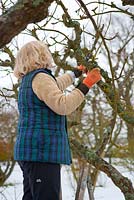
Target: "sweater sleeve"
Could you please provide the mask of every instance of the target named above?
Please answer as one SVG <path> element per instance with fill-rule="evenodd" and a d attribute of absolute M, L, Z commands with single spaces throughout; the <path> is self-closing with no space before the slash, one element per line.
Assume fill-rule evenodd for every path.
<path fill-rule="evenodd" d="M 32 82 L 32 87 L 34 92 L 40 100 L 44 101 L 52 110 L 58 114 L 62 115 L 66 115 L 70 114 L 77 109 L 77 108 L 84 100 L 84 95 L 80 90 L 76 88 L 66 96 L 60 89 L 57 83 L 56 82 L 50 75 L 42 73 L 38 73 L 34 78 Z"/>
<path fill-rule="evenodd" d="M 63 75 L 56 78 L 59 89 L 63 91 L 69 86 L 73 83 L 73 79 L 71 75 L 68 73 L 67 75 L 67 73 Z"/>

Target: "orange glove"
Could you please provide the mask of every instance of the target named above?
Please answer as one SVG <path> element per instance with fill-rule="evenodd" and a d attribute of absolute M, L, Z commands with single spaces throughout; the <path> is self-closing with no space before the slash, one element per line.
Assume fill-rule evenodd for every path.
<path fill-rule="evenodd" d="M 101 80 L 100 68 L 99 70 L 99 68 L 96 68 L 92 69 L 93 70 L 87 72 L 87 77 L 83 80 L 83 84 L 84 84 L 89 88 L 90 88 L 99 81 Z"/>
<path fill-rule="evenodd" d="M 81 65 L 76 68 L 85 73 L 87 73 L 88 70 L 87 69 L 84 65 Z"/>

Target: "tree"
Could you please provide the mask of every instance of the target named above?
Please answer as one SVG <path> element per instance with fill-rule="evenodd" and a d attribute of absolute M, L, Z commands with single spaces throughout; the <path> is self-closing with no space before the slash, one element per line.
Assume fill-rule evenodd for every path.
<path fill-rule="evenodd" d="M 44 1 L 40 0 L 33 0 L 35 1 L 29 0 L 19 0 L 18 2 L 7 10 L 6 11 L 6 7 L 3 11 L 3 13 L 0 17 L 0 38 L 1 36 L 0 48 L 4 47 L 4 46 L 12 40 L 12 38 L 18 34 L 26 28 L 29 23 L 35 23 L 40 21 L 47 17 L 48 13 L 48 8 L 53 1 L 53 0 Z M 4 3 L 2 3 L 2 4 L 4 8 Z M 8 31 L 9 29 L 10 31 L 10 32 Z"/>
<path fill-rule="evenodd" d="M 122 2 L 124 6 L 127 5 L 134 5 L 134 1 L 132 0 L 122 0 Z"/>
<path fill-rule="evenodd" d="M 48 13 L 48 8 L 53 1 L 54 3 L 54 0 L 43 1 L 41 0 L 28 0 L 22 1 L 24 0 L 19 0 L 18 2 L 8 9 L 6 9 L 5 5 L 6 4 L 1 1 L 1 5 L 3 9 L 3 13 L 0 17 L 0 37 L 1 39 L 0 44 L 0 48 L 4 47 L 7 44 L 11 41 L 13 37 L 14 37 L 26 28 L 29 23 L 35 23 L 40 21 L 47 17 Z M 133 0 L 122 0 L 123 5 L 134 5 Z M 10 28 L 10 34 L 9 31 L 8 31 Z"/>
<path fill-rule="evenodd" d="M 1 99 L 0 106 L 0 127 L 1 131 L 0 138 L 0 186 L 3 185 L 12 172 L 14 168 L 15 164 L 15 162 L 13 158 L 13 149 L 15 138 L 16 127 L 17 119 L 17 112 L 15 112 L 15 108 L 11 106 L 12 105 L 6 103 L 6 105 Z M 4 169 L 3 167 L 4 164 Z M 8 127 L 7 125 L 8 123 Z"/>
<path fill-rule="evenodd" d="M 123 41 L 121 34 L 116 31 L 115 34 L 109 31 L 113 20 L 112 15 L 113 13 L 117 13 L 121 16 L 123 15 L 130 23 L 130 29 L 134 14 L 128 9 L 124 9 L 113 3 L 109 4 L 101 1 L 96 2 L 96 1 L 85 3 L 81 0 L 77 0 L 78 4 L 75 16 L 67 9 L 63 1 L 55 0 L 53 12 L 48 15 L 48 8 L 53 1 L 42 1 L 36 0 L 30 1 L 24 0 L 26 1 L 19 1 L 7 10 L 4 3 L 2 4 L 3 12 L 0 18 L 0 35 L 1 39 L 0 44 L 3 53 L 7 55 L 8 59 L 0 59 L 0 65 L 6 68 L 9 67 L 13 69 L 15 54 L 10 42 L 12 38 L 24 30 L 26 34 L 29 34 L 37 39 L 44 39 L 44 33 L 55 33 L 50 37 L 48 36 L 50 48 L 51 48 L 55 45 L 59 45 L 57 49 L 53 51 L 53 55 L 55 62 L 58 66 L 55 73 L 58 74 L 61 70 L 60 66 L 62 66 L 62 70 L 68 70 L 73 68 L 72 64 L 70 64 L 69 59 L 74 59 L 75 63 L 79 64 L 83 64 L 89 69 L 96 67 L 100 68 L 103 78 L 98 84 L 99 89 L 95 89 L 93 94 L 88 96 L 87 99 L 92 106 L 92 111 L 86 113 L 89 117 L 88 124 L 84 125 L 84 124 L 79 125 L 82 121 L 87 119 L 84 110 L 87 110 L 87 104 L 82 104 L 80 108 L 76 111 L 78 115 L 73 114 L 69 118 L 71 136 L 70 140 L 74 154 L 78 161 L 82 158 L 87 162 L 90 163 L 91 170 L 86 172 L 92 171 L 92 166 L 95 168 L 94 173 L 100 170 L 105 172 L 121 190 L 124 194 L 125 198 L 130 200 L 134 198 L 134 190 L 130 181 L 124 177 L 114 168 L 107 162 L 105 162 L 102 158 L 104 154 L 114 150 L 112 142 L 117 143 L 117 138 L 121 130 L 116 127 L 118 124 L 121 128 L 123 122 L 127 128 L 126 134 L 128 135 L 128 141 L 126 138 L 125 142 L 129 144 L 127 150 L 127 155 L 133 156 L 134 152 L 132 147 L 134 143 L 130 130 L 132 130 L 134 126 L 134 112 L 132 104 L 133 91 L 127 89 L 133 86 L 133 81 L 132 77 L 133 73 L 133 51 L 130 47 L 129 53 L 127 47 L 132 44 L 133 38 L 133 29 L 127 30 L 126 37 Z M 7 98 L 15 98 L 17 94 L 17 90 L 18 84 L 13 84 L 12 91 L 13 91 L 12 95 L 7 95 L 1 89 L 1 95 Z M 100 67 L 100 62 L 95 59 L 101 55 L 105 58 L 105 63 L 108 67 L 109 71 L 102 66 Z M 87 146 L 91 148 L 91 142 L 89 138 L 92 132 L 95 138 L 95 143 L 92 147 L 92 151 L 84 147 Z M 54 24 L 57 26 L 61 23 L 67 31 L 65 33 L 59 29 L 53 29 Z M 62 16 L 57 16 L 56 11 L 59 7 L 62 11 Z M 106 106 L 105 109 L 98 103 L 100 100 L 104 102 Z M 107 23 L 102 21 L 106 13 L 108 18 Z M 131 4 L 131 1 L 122 1 L 124 5 Z M 18 48 L 13 38 L 12 43 L 17 48 Z M 120 40 L 118 48 L 114 45 Z M 106 116 L 105 114 L 105 110 L 110 110 Z M 26 28 L 29 23 L 33 23 L 30 27 Z M 74 140 L 74 136 L 77 136 L 77 141 Z M 79 145 L 82 141 L 85 146 Z M 62 51 L 56 50 L 60 47 Z M 117 27 L 119 26 L 118 19 L 117 21 Z M 104 6 L 108 9 L 105 11 Z M 117 62 L 112 58 L 116 58 Z M 126 87 L 121 88 L 122 85 Z M 89 127 L 85 129 L 86 126 L 90 126 Z M 112 49 L 112 45 L 115 47 Z M 96 115 L 94 113 L 98 111 Z"/>

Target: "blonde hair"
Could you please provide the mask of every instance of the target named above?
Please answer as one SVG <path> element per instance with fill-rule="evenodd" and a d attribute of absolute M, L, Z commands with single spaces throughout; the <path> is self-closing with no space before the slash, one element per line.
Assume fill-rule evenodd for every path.
<path fill-rule="evenodd" d="M 44 68 L 49 68 L 53 67 L 53 62 L 54 62 L 51 54 L 48 49 L 47 45 L 40 41 L 33 41 L 26 44 L 18 51 L 17 56 L 15 61 L 14 74 L 17 78 L 20 78 L 29 72 L 35 70 L 35 69 Z"/>

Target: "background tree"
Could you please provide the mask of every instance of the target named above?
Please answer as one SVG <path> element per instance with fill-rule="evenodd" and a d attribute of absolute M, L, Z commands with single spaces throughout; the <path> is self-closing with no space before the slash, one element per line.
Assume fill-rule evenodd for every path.
<path fill-rule="evenodd" d="M 8 75 L 13 70 L 15 54 L 19 47 L 19 42 L 18 37 L 12 38 L 21 32 L 21 37 L 25 35 L 31 39 L 31 37 L 38 39 L 47 41 L 52 52 L 57 67 L 55 73 L 57 75 L 63 73 L 67 70 L 72 70 L 75 65 L 83 64 L 89 69 L 96 67 L 100 67 L 103 78 L 98 84 L 98 86 L 94 87 L 89 93 L 86 98 L 86 103 L 83 103 L 77 111 L 68 117 L 68 124 L 70 132 L 70 137 L 74 158 L 76 162 L 72 165 L 72 169 L 78 183 L 76 199 L 83 198 L 85 188 L 81 191 L 81 182 L 87 177 L 85 186 L 88 185 L 89 197 L 93 199 L 92 183 L 95 189 L 98 170 L 104 171 L 121 190 L 126 198 L 130 200 L 134 198 L 134 190 L 130 181 L 124 177 L 109 163 L 103 160 L 103 156 L 118 157 L 124 155 L 132 159 L 134 152 L 133 146 L 134 142 L 133 135 L 134 120 L 133 99 L 133 65 L 134 61 L 133 42 L 133 20 L 134 16 L 132 7 L 126 9 L 115 3 L 106 3 L 102 1 L 89 1 L 85 3 L 81 0 L 73 1 L 75 10 L 69 10 L 67 2 L 58 0 L 54 1 L 41 1 L 37 0 L 29 1 L 21 1 L 21 0 L 12 5 L 11 1 L 1 2 L 2 15 L 0 17 L 0 37 L 1 57 L 0 64 L 5 71 L 6 68 Z M 17 91 L 18 83 L 13 83 L 10 89 L 1 89 L 1 96 L 12 99 L 17 98 Z M 84 176 L 80 174 L 80 179 L 76 169 L 85 170 Z M 131 1 L 122 1 L 124 5 L 131 4 Z M 51 8 L 49 13 L 48 8 L 52 2 Z M 88 182 L 90 176 L 92 184 Z M 124 17 L 126 22 L 121 22 Z M 12 92 L 7 96 L 7 91 Z M 84 146 L 79 145 L 82 143 Z"/>
<path fill-rule="evenodd" d="M 13 106 L 9 104 L 1 99 L 0 106 L 0 131 L 1 129 L 0 138 L 0 186 L 4 184 L 5 180 L 9 177 L 13 170 L 15 163 L 14 159 L 13 158 L 13 149 L 16 133 L 16 125 L 18 116 L 17 114 L 17 110 L 15 113 L 16 108 L 12 107 Z"/>

